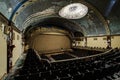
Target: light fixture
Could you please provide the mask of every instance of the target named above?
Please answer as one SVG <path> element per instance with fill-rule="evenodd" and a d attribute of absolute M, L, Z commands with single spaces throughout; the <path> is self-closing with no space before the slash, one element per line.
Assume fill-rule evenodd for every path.
<path fill-rule="evenodd" d="M 2 31 L 4 34 L 5 25 L 4 24 L 0 25 L 3 27 L 1 29 Z"/>
<path fill-rule="evenodd" d="M 3 24 L 0 26 L 4 27 L 6 25 Z"/>
<path fill-rule="evenodd" d="M 12 13 L 12 8 L 11 7 L 9 8 L 8 9 L 9 14 L 11 11 Z"/>
<path fill-rule="evenodd" d="M 71 4 L 70 4 L 64 7 L 59 11 L 59 15 L 64 18 L 71 19 L 79 19 L 85 16 L 88 12 L 88 7 L 83 4 L 79 3 L 73 3 Z"/>

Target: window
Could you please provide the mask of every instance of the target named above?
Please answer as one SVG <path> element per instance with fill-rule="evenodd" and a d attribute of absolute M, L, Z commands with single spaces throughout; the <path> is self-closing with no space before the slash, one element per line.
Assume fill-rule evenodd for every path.
<path fill-rule="evenodd" d="M 114 39 L 114 36 L 111 36 L 112 39 Z"/>
<path fill-rule="evenodd" d="M 19 40 L 19 35 L 17 35 L 17 40 Z"/>
<path fill-rule="evenodd" d="M 80 37 L 80 41 L 83 41 L 85 39 L 81 38 Z"/>
<path fill-rule="evenodd" d="M 97 40 L 97 38 L 92 38 L 95 40 Z"/>
<path fill-rule="evenodd" d="M 103 40 L 107 40 L 107 38 L 103 38 Z"/>
<path fill-rule="evenodd" d="M 15 40 L 15 33 L 13 31 L 13 40 Z"/>

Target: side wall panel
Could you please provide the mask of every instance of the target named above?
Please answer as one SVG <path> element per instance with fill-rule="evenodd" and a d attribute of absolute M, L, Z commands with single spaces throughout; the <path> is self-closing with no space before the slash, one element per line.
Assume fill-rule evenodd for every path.
<path fill-rule="evenodd" d="M 7 71 L 7 47 L 6 38 L 5 34 L 2 33 L 0 29 L 0 77 L 2 77 Z"/>
<path fill-rule="evenodd" d="M 15 45 L 15 48 L 13 50 L 13 59 L 12 57 L 13 65 L 14 65 L 18 58 L 21 54 L 23 52 L 22 47 L 22 41 L 21 34 L 15 31 L 12 32 L 14 32 L 13 39 L 13 45 Z"/>
<path fill-rule="evenodd" d="M 120 48 L 120 36 L 112 36 L 111 39 L 111 46 L 112 48 L 116 48 L 116 47 Z"/>
<path fill-rule="evenodd" d="M 87 46 L 90 47 L 97 47 L 106 48 L 107 46 L 107 40 L 106 39 L 108 38 L 104 37 L 88 37 L 87 40 Z M 103 39 L 106 38 L 105 40 Z"/>

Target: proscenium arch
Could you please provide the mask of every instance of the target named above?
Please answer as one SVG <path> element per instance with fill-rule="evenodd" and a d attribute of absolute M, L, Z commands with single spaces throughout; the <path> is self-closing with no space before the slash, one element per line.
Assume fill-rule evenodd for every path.
<path fill-rule="evenodd" d="M 71 21 L 67 19 L 59 17 L 47 17 L 49 16 L 45 17 L 41 19 L 37 22 L 34 24 L 35 23 L 31 23 L 31 25 L 27 26 L 24 31 L 23 31 L 25 35 L 27 35 L 29 31 L 35 28 L 36 27 L 44 26 L 42 27 L 47 26 L 55 26 L 59 28 L 64 29 L 70 32 L 71 32 L 72 36 L 74 37 L 73 33 L 76 32 L 76 31 L 81 33 L 82 35 L 80 36 L 84 36 L 85 32 L 83 32 L 83 31 L 79 24 Z M 76 27 L 76 28 L 75 29 L 75 27 Z M 78 28 L 80 29 L 77 29 Z"/>

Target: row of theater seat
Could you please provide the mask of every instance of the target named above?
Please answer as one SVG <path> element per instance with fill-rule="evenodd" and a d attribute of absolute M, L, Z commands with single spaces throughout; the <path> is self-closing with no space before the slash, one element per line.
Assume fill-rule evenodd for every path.
<path fill-rule="evenodd" d="M 81 60 L 80 59 L 67 61 L 59 62 L 50 63 L 45 60 L 40 60 L 36 54 L 33 50 L 29 50 L 27 55 L 26 59 L 22 68 L 18 70 L 18 73 L 11 76 L 5 79 L 8 80 L 120 80 L 120 50 L 116 49 L 111 51 L 106 54 L 99 56 L 98 56 L 93 59 L 88 61 L 85 60 L 87 59 Z"/>

